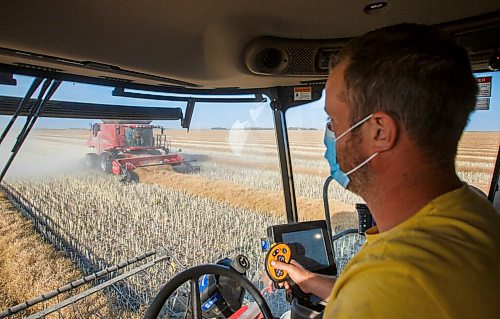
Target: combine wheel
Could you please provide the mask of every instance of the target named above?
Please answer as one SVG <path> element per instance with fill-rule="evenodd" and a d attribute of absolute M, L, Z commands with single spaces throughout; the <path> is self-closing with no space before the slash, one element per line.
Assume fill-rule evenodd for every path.
<path fill-rule="evenodd" d="M 99 168 L 102 172 L 107 173 L 111 173 L 112 171 L 112 162 L 108 154 L 101 154 L 99 157 Z"/>
<path fill-rule="evenodd" d="M 85 163 L 87 167 L 91 169 L 95 169 L 98 163 L 98 158 L 97 154 L 93 153 L 87 153 L 85 157 Z"/>

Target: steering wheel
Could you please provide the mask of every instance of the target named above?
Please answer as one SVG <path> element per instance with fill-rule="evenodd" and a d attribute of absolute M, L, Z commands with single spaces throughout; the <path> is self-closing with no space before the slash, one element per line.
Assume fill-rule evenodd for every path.
<path fill-rule="evenodd" d="M 202 314 L 199 287 L 199 278 L 206 274 L 210 274 L 227 277 L 231 278 L 242 287 L 247 290 L 257 303 L 264 319 L 274 319 L 269 307 L 265 300 L 254 285 L 245 277 L 231 269 L 221 265 L 200 265 L 188 269 L 178 274 L 163 286 L 150 305 L 145 315 L 145 319 L 152 319 L 157 318 L 164 304 L 169 298 L 180 286 L 189 281 L 191 290 L 190 295 L 193 319 L 202 319 Z"/>

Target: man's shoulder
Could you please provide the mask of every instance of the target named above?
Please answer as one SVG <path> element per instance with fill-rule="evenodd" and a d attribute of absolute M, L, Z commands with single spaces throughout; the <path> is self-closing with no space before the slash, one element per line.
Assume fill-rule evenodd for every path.
<path fill-rule="evenodd" d="M 346 267 L 340 277 L 332 295 L 336 303 L 345 303 L 344 298 L 357 295 L 372 307 L 379 297 L 383 299 L 394 298 L 388 311 L 392 312 L 402 310 L 397 308 L 406 301 L 398 298 L 398 294 L 417 296 L 421 307 L 436 307 L 435 311 L 445 311 L 448 315 L 452 314 L 459 318 L 481 314 L 487 317 L 494 311 L 500 311 L 496 301 L 500 296 L 500 249 L 498 214 L 478 195 L 472 194 L 466 189 L 455 196 L 449 196 L 440 201 L 436 201 L 422 214 L 410 221 L 385 233 L 378 234 L 367 243 Z M 377 290 L 377 295 L 365 294 L 368 288 Z M 462 305 L 468 305 L 469 309 L 462 309 Z"/>
<path fill-rule="evenodd" d="M 500 297 L 500 275 L 498 259 L 483 253 L 475 255 L 459 253 L 460 248 L 446 252 L 418 243 L 405 242 L 397 246 L 386 246 L 382 255 L 370 253 L 360 255 L 354 264 L 350 264 L 339 277 L 334 287 L 331 298 L 332 304 L 330 309 L 332 317 L 342 314 L 337 318 L 394 318 L 398 317 L 413 318 L 491 318 L 500 311 L 500 307 L 497 301 Z M 357 315 L 348 309 L 356 309 Z"/>
<path fill-rule="evenodd" d="M 422 275 L 424 279 L 444 278 L 454 276 L 466 276 L 475 275 L 479 272 L 491 275 L 500 275 L 500 219 L 500 215 L 494 211 L 490 203 L 479 195 L 466 189 L 447 201 L 432 203 L 427 213 L 417 216 L 404 227 L 397 228 L 370 245 L 364 247 L 364 261 L 378 260 L 397 268 L 402 267 L 416 276 Z"/>
<path fill-rule="evenodd" d="M 380 239 L 372 245 L 367 246 L 367 253 L 371 249 L 380 256 L 380 252 L 385 258 L 396 259 L 415 258 L 421 256 L 426 260 L 435 260 L 440 264 L 457 264 L 462 257 L 479 258 L 485 254 L 490 255 L 496 254 L 500 243 L 500 216 L 486 199 L 464 185 L 463 187 L 431 202 L 401 227 L 396 227 L 385 235 L 381 234 Z"/>
<path fill-rule="evenodd" d="M 367 267 L 352 267 L 348 273 L 342 273 L 334 287 L 324 318 L 471 318 L 494 318 L 500 310 L 498 302 L 500 295 L 498 288 L 499 281 L 495 278 L 488 278 L 480 274 L 473 272 L 466 277 L 454 273 L 452 268 L 442 267 L 438 264 L 434 265 L 434 274 L 430 268 L 423 272 L 415 266 L 401 265 L 401 261 L 393 260 L 380 260 Z M 448 275 L 442 276 L 443 272 Z"/>
<path fill-rule="evenodd" d="M 468 224 L 481 226 L 482 224 L 500 226 L 500 215 L 495 210 L 484 194 L 480 194 L 479 191 L 466 184 L 461 187 L 448 193 L 442 195 L 433 200 L 424 208 L 427 212 L 424 216 L 428 215 L 435 217 L 434 221 L 440 221 L 436 218 L 443 218 L 462 221 Z"/>
<path fill-rule="evenodd" d="M 374 264 L 370 269 L 365 269 L 359 272 L 354 269 L 354 273 L 346 277 L 341 276 L 335 284 L 330 301 L 325 312 L 325 318 L 396 318 L 400 317 L 409 318 L 441 318 L 446 316 L 436 299 L 428 292 L 424 286 L 405 270 L 389 263 L 383 264 L 379 262 Z"/>

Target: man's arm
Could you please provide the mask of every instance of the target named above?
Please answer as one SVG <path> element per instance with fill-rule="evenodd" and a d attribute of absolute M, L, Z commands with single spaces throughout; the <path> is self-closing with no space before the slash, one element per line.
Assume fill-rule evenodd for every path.
<path fill-rule="evenodd" d="M 327 300 L 332 290 L 334 284 L 337 278 L 336 276 L 328 276 L 314 273 L 307 270 L 294 260 L 291 260 L 290 264 L 274 261 L 270 263 L 274 268 L 283 270 L 288 272 L 289 276 L 300 288 L 300 289 L 306 293 L 311 293 L 319 297 L 324 300 Z M 290 289 L 288 283 L 285 283 L 285 289 Z"/>

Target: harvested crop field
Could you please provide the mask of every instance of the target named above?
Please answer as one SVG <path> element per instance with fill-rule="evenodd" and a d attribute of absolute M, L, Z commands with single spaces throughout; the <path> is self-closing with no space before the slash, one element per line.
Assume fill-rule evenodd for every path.
<path fill-rule="evenodd" d="M 285 222 L 285 212 L 274 132 L 270 130 L 193 130 L 189 133 L 178 130 L 167 131 L 173 150 L 181 149 L 184 156 L 200 167 L 200 172 L 192 174 L 180 174 L 162 166 L 140 168 L 136 170 L 140 180 L 140 184 L 122 184 L 118 178 L 85 169 L 83 163 L 87 130 L 35 130 L 23 147 L 7 178 L 7 183 L 61 227 L 60 236 L 91 252 L 93 260 L 99 260 L 97 268 L 111 265 L 160 246 L 166 246 L 178 261 L 155 269 L 146 276 L 129 280 L 128 286 L 134 296 L 144 302 L 148 301 L 151 293 L 173 274 L 189 266 L 206 262 L 213 262 L 222 257 L 232 257 L 237 253 L 246 253 L 254 265 L 249 275 L 256 283 L 259 279 L 259 271 L 263 256 L 259 249 L 259 241 L 268 225 Z M 303 220 L 323 219 L 322 187 L 328 172 L 327 162 L 323 158 L 323 132 L 290 130 L 289 134 L 299 217 Z M 487 193 L 500 141 L 500 132 L 486 133 L 466 132 L 461 140 L 456 163 L 458 175 Z M 360 198 L 332 183 L 329 192 L 332 223 L 336 231 L 357 226 L 357 220 L 354 205 Z M 14 278 L 5 277 L 6 263 L 0 262 L 0 309 L 19 301 L 34 297 L 39 290 L 13 298 L 14 292 L 5 293 L 5 284 L 15 282 L 18 290 L 30 283 L 28 275 Z M 336 243 L 336 255 L 339 268 L 343 266 L 362 241 L 356 234 Z M 55 274 L 60 271 L 58 256 L 47 252 L 48 262 Z M 49 290 L 62 283 L 56 278 L 41 285 Z M 11 208 L 1 207 L 1 217 L 12 215 Z M 7 155 L 2 148 L 0 157 Z M 7 238 L 3 231 L 0 240 Z M 89 270 L 79 269 L 84 273 Z"/>

